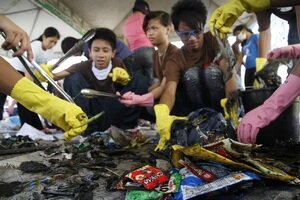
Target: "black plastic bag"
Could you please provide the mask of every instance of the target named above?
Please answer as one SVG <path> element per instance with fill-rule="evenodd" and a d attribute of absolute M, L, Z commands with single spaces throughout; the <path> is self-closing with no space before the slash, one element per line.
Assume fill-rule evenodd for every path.
<path fill-rule="evenodd" d="M 222 114 L 213 110 L 209 108 L 201 108 L 189 114 L 187 121 L 177 120 L 174 121 L 171 127 L 171 144 L 177 144 L 183 146 L 189 146 L 197 143 L 202 146 L 206 144 L 218 141 L 223 139 L 227 137 L 227 123 L 225 119 Z"/>

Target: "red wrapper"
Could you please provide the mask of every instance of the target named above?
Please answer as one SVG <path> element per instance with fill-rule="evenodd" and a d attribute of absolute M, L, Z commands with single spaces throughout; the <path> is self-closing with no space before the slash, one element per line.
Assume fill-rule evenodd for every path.
<path fill-rule="evenodd" d="M 182 165 L 188 168 L 194 175 L 207 182 L 211 182 L 215 180 L 217 177 L 216 175 L 210 172 L 205 169 L 195 165 L 188 160 L 184 161 L 182 160 L 177 161 Z"/>
<path fill-rule="evenodd" d="M 160 184 L 168 181 L 168 177 L 160 170 L 149 165 L 147 165 L 134 171 L 125 176 L 131 179 L 135 182 L 137 182 L 141 184 L 148 190 L 150 190 L 154 188 L 158 185 Z"/>

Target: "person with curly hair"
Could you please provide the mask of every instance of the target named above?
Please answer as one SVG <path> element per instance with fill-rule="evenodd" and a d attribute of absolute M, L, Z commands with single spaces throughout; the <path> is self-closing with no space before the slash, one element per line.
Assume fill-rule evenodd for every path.
<path fill-rule="evenodd" d="M 229 97 L 237 91 L 236 74 L 234 70 L 229 70 L 229 65 L 227 60 L 223 58 L 212 64 L 219 51 L 217 40 L 210 32 L 204 32 L 204 28 L 207 16 L 207 10 L 203 3 L 199 0 L 180 0 L 172 8 L 171 17 L 175 30 L 183 43 L 183 47 L 174 54 L 168 61 L 165 66 L 166 86 L 158 104 L 154 106 L 156 118 L 156 123 L 160 137 L 160 140 L 156 150 L 160 150 L 164 148 L 165 144 L 170 138 L 170 129 L 172 122 L 176 119 L 181 119 L 176 116 L 185 116 L 197 109 L 205 107 L 209 107 L 217 111 L 222 112 L 220 101 L 222 98 Z"/>

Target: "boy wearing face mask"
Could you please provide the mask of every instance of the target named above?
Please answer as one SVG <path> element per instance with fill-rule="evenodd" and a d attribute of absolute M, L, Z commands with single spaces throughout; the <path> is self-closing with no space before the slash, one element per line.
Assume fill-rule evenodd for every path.
<path fill-rule="evenodd" d="M 245 76 L 245 87 L 252 87 L 254 81 L 256 69 L 256 58 L 258 57 L 259 49 L 258 43 L 259 39 L 259 35 L 257 34 L 253 34 L 252 30 L 251 30 L 244 25 L 238 25 L 233 31 L 233 35 L 236 36 L 236 41 L 233 46 L 234 51 L 237 57 L 238 68 L 238 72 L 240 72 L 240 68 L 242 63 L 243 63 L 243 57 L 246 56 L 246 59 L 244 65 L 246 69 Z M 242 48 L 242 52 L 239 51 L 239 44 L 241 44 Z"/>

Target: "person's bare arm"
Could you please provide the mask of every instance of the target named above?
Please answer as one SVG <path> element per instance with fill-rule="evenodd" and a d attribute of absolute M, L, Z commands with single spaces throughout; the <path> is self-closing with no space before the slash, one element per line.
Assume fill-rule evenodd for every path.
<path fill-rule="evenodd" d="M 150 92 L 154 90 L 155 89 L 160 86 L 161 83 L 159 82 L 157 82 L 153 84 L 148 88 L 148 92 Z"/>
<path fill-rule="evenodd" d="M 300 77 L 300 59 L 296 64 L 291 73 Z"/>
<path fill-rule="evenodd" d="M 271 19 L 271 12 L 270 10 L 266 10 L 264 11 L 263 11 L 255 13 L 256 15 L 257 21 L 259 28 L 259 40 L 258 44 L 259 50 L 259 57 L 264 58 L 268 57 L 267 56 L 267 53 L 270 51 L 271 47 L 271 33 L 270 29 Z"/>
<path fill-rule="evenodd" d="M 160 99 L 160 104 L 166 104 L 169 108 L 171 111 L 175 103 L 176 92 L 177 88 L 177 82 L 173 81 L 168 81 L 166 84 L 166 86 Z"/>
<path fill-rule="evenodd" d="M 269 28 L 265 30 L 260 32 L 259 35 L 259 57 L 265 58 L 267 57 L 267 53 L 270 51 L 271 47 L 271 33 L 270 28 Z"/>
<path fill-rule="evenodd" d="M 159 99 L 161 96 L 165 88 L 166 84 L 166 78 L 164 77 L 160 83 L 159 86 L 150 91 L 153 95 L 154 97 L 154 99 Z"/>
<path fill-rule="evenodd" d="M 62 71 L 57 73 L 53 73 L 53 79 L 56 81 L 60 80 L 70 75 L 71 75 L 71 73 L 65 70 Z"/>
<path fill-rule="evenodd" d="M 280 7 L 291 6 L 300 5 L 300 1 L 298 0 L 270 0 L 270 8 L 275 8 Z"/>
<path fill-rule="evenodd" d="M 1 57 L 0 58 L 0 91 L 8 95 L 10 94 L 14 86 L 23 76 L 19 73 L 6 61 Z"/>
<path fill-rule="evenodd" d="M 300 6 L 295 6 L 295 10 L 296 14 L 297 26 L 298 36 L 300 39 Z"/>
<path fill-rule="evenodd" d="M 228 80 L 225 84 L 225 89 L 226 97 L 228 98 L 232 97 L 232 94 L 236 94 L 237 90 L 238 90 L 236 78 L 236 74 L 235 70 L 232 71 L 233 75 L 232 73 L 232 78 Z"/>
<path fill-rule="evenodd" d="M 227 98 L 230 98 L 232 94 L 236 93 L 236 92 L 238 89 L 238 87 L 236 79 L 236 73 L 235 69 L 232 69 L 230 73 L 228 70 L 229 65 L 227 61 L 228 60 L 223 59 L 220 61 L 220 65 L 221 69 L 226 77 L 230 77 L 229 80 L 226 80 L 225 85 L 225 94 Z M 231 75 L 229 74 L 232 73 Z"/>
<path fill-rule="evenodd" d="M 232 46 L 232 49 L 235 55 L 236 59 L 236 69 L 238 74 L 241 75 L 241 66 L 243 63 L 243 59 L 244 55 L 243 54 L 239 49 L 239 47 L 240 43 L 236 41 Z"/>

